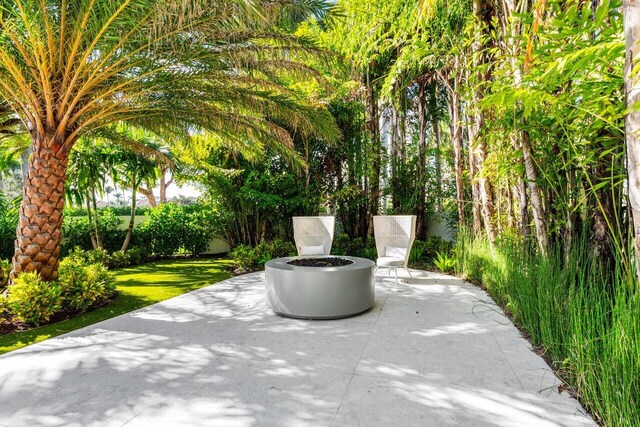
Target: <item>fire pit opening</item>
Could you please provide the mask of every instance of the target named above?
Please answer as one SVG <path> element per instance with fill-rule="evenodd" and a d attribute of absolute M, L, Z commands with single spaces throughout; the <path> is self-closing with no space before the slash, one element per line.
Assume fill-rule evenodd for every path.
<path fill-rule="evenodd" d="M 287 264 L 298 266 L 309 267 L 337 267 L 349 265 L 353 264 L 354 262 L 348 259 L 336 257 L 323 257 L 321 258 L 299 258 L 293 259 L 287 262 Z"/>

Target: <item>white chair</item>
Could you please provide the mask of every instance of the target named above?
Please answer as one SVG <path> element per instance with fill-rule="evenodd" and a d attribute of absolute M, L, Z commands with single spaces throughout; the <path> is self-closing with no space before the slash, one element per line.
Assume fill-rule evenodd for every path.
<path fill-rule="evenodd" d="M 335 225 L 335 216 L 313 216 L 311 217 L 293 217 L 294 238 L 297 251 L 299 256 L 320 255 L 329 255 L 331 251 Z"/>
<path fill-rule="evenodd" d="M 392 268 L 395 272 L 396 282 L 398 284 L 397 268 L 405 268 L 411 278 L 412 276 L 408 268 L 409 255 L 415 238 L 416 221 L 417 217 L 414 215 L 399 215 L 397 216 L 374 216 L 374 233 L 378 257 L 376 262 L 377 268 L 386 267 L 389 271 L 390 276 Z"/>

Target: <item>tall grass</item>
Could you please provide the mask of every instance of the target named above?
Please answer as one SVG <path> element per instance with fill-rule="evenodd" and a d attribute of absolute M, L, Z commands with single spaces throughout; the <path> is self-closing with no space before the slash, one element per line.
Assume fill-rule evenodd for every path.
<path fill-rule="evenodd" d="M 640 426 L 640 291 L 634 277 L 630 277 L 622 268 L 605 269 L 591 253 L 586 239 L 582 239 L 568 254 L 558 248 L 552 249 L 547 257 L 526 249 L 522 243 L 507 241 L 499 242 L 492 251 L 486 239 L 471 239 L 468 233 L 460 233 L 456 250 L 457 270 L 471 280 L 481 283 L 495 300 L 530 334 L 533 343 L 544 347 L 546 354 L 562 377 L 573 389 L 582 402 L 599 422 L 612 426 Z"/>

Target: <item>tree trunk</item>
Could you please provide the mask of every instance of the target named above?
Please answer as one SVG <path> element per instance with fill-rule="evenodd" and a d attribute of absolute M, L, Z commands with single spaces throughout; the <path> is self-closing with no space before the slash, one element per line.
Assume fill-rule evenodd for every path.
<path fill-rule="evenodd" d="M 441 137 L 440 124 L 438 120 L 434 118 L 433 126 L 434 138 L 435 148 L 434 146 L 435 180 L 436 189 L 435 200 L 435 207 L 436 211 L 441 212 L 442 184 L 442 166 L 440 149 L 441 141 Z"/>
<path fill-rule="evenodd" d="M 94 250 L 98 248 L 95 231 L 92 214 L 90 206 L 90 196 L 88 191 L 87 190 L 86 197 L 86 201 L 85 199 L 86 204 L 88 224 L 89 230 L 92 246 Z"/>
<path fill-rule="evenodd" d="M 371 140 L 371 168 L 369 182 L 369 208 L 367 226 L 367 237 L 373 237 L 373 217 L 378 214 L 379 210 L 380 184 L 381 160 L 381 144 L 379 130 L 379 120 L 377 100 L 374 88 L 372 83 L 368 80 L 367 85 L 367 126 Z"/>
<path fill-rule="evenodd" d="M 520 210 L 519 219 L 519 224 L 522 236 L 528 236 L 529 232 L 529 222 L 528 203 L 528 199 L 526 189 L 526 184 L 523 178 L 519 176 L 517 185 L 519 205 Z"/>
<path fill-rule="evenodd" d="M 137 191 L 138 184 L 136 180 L 136 174 L 134 173 L 132 177 L 132 196 L 131 211 L 129 223 L 126 236 L 122 246 L 120 250 L 122 253 L 126 251 L 130 243 L 135 222 L 136 207 Z"/>
<path fill-rule="evenodd" d="M 528 132 L 522 131 L 521 135 L 523 158 L 529 191 L 530 200 L 534 219 L 534 223 L 536 231 L 536 236 L 539 248 L 542 254 L 546 254 L 548 245 L 548 236 L 546 220 L 542 203 L 541 191 L 537 182 L 537 174 L 533 158 L 533 151 L 529 137 Z"/>
<path fill-rule="evenodd" d="M 453 87 L 450 91 L 449 104 L 451 123 L 451 134 L 454 157 L 454 170 L 456 186 L 456 192 L 458 215 L 458 222 L 460 227 L 464 226 L 465 222 L 464 188 L 463 175 L 463 146 L 462 133 L 460 103 L 460 97 L 458 91 L 458 78 L 455 77 Z"/>
<path fill-rule="evenodd" d="M 166 177 L 168 170 L 167 166 L 161 168 L 161 174 L 159 182 L 160 198 L 160 203 L 167 203 L 167 188 L 172 184 L 174 180 L 173 175 L 167 182 Z"/>
<path fill-rule="evenodd" d="M 102 242 L 99 228 L 100 224 L 99 220 L 96 197 L 95 184 L 93 184 L 91 193 L 92 199 L 95 228 L 95 236 L 98 249 L 103 249 L 103 242 Z"/>
<path fill-rule="evenodd" d="M 392 182 L 392 207 L 394 212 L 397 212 L 400 206 L 400 195 L 398 171 L 398 155 L 399 151 L 398 148 L 400 136 L 399 125 L 399 116 L 397 107 L 392 104 L 392 133 L 390 155 Z"/>
<path fill-rule="evenodd" d="M 493 194 L 492 187 L 482 170 L 486 159 L 486 144 L 481 139 L 476 141 L 475 156 L 475 160 L 477 161 L 476 168 L 479 171 L 478 176 L 478 186 L 481 203 L 481 211 L 483 223 L 490 243 L 493 244 L 496 238 L 496 234 L 493 222 L 494 209 L 493 200 Z"/>
<path fill-rule="evenodd" d="M 155 196 L 153 192 L 153 188 L 147 183 L 147 184 L 149 188 L 140 187 L 138 190 L 140 193 L 146 197 L 148 201 L 149 207 L 154 208 L 157 206 L 157 202 Z"/>
<path fill-rule="evenodd" d="M 469 144 L 468 147 L 468 160 L 472 194 L 472 229 L 475 236 L 479 236 L 482 228 L 480 203 L 479 186 L 477 179 L 477 171 L 474 151 Z M 474 137 L 472 125 L 467 125 L 468 139 L 469 143 L 473 140 Z M 466 122 L 470 122 L 468 118 Z"/>
<path fill-rule="evenodd" d="M 496 236 L 493 220 L 493 197 L 491 184 L 485 176 L 483 169 L 486 158 L 486 144 L 481 135 L 485 122 L 484 114 L 478 106 L 483 96 L 483 90 L 480 86 L 473 91 L 473 99 L 475 111 L 473 124 L 471 125 L 472 133 L 469 144 L 473 155 L 473 159 L 476 163 L 476 169 L 479 194 L 482 206 L 481 213 L 487 236 L 491 245 L 495 242 Z M 479 54 L 474 61 L 474 66 L 486 69 L 478 74 L 478 82 L 489 82 L 491 78 L 491 70 L 483 66 L 489 63 L 484 53 L 490 46 L 486 45 L 488 38 L 484 36 L 491 33 L 494 23 L 495 11 L 492 3 L 482 0 L 473 0 L 473 12 L 481 23 L 479 32 L 475 37 L 473 44 L 473 50 Z"/>
<path fill-rule="evenodd" d="M 495 242 L 496 236 L 495 229 L 492 221 L 494 213 L 492 187 L 482 170 L 486 159 L 486 144 L 480 135 L 481 130 L 484 126 L 484 114 L 479 111 L 475 113 L 474 122 L 471 126 L 472 131 L 470 141 L 471 160 L 474 164 L 474 169 L 476 174 L 477 190 L 481 208 L 480 211 L 485 230 L 491 246 Z M 478 105 L 481 95 L 477 92 L 474 96 L 476 105 Z"/>
<path fill-rule="evenodd" d="M 419 125 L 418 146 L 418 171 L 417 184 L 418 190 L 417 209 L 416 238 L 420 239 L 424 239 L 426 232 L 425 222 L 426 184 L 426 131 L 427 125 L 425 92 L 426 86 L 426 82 L 420 81 L 418 91 L 418 119 Z"/>
<path fill-rule="evenodd" d="M 640 281 L 640 112 L 637 108 L 633 108 L 640 100 L 640 79 L 638 75 L 634 75 L 632 71 L 640 50 L 640 4 L 637 0 L 623 1 L 622 9 L 624 18 L 624 28 L 626 43 L 625 81 L 625 93 L 626 105 L 630 110 L 625 119 L 625 132 L 627 159 L 628 181 L 628 191 L 630 214 L 633 220 L 636 274 Z"/>
<path fill-rule="evenodd" d="M 61 145 L 41 141 L 38 137 L 34 143 L 35 149 L 29 160 L 29 170 L 24 184 L 22 201 L 19 211 L 19 223 L 17 229 L 15 245 L 15 253 L 13 257 L 11 278 L 14 279 L 20 272 L 38 272 L 43 280 L 50 281 L 57 279 L 62 227 L 66 176 L 66 170 L 68 162 L 68 151 L 57 148 Z M 48 148 L 52 146 L 57 149 Z"/>

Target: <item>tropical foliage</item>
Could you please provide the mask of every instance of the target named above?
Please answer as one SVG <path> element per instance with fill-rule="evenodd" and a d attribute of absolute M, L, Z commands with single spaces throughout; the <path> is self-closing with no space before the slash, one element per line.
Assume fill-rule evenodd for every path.
<path fill-rule="evenodd" d="M 14 261 L 14 272 L 38 271 L 45 280 L 56 279 L 61 239 L 61 227 L 65 183 L 70 151 L 82 136 L 112 136 L 120 123 L 189 140 L 193 134 L 207 131 L 223 137 L 229 147 L 252 145 L 270 146 L 285 153 L 291 144 L 290 128 L 303 135 L 319 134 L 334 139 L 337 131 L 327 110 L 309 98 L 304 99 L 282 82 L 289 75 L 314 75 L 300 60 L 311 53 L 301 40 L 283 30 L 308 13 L 322 14 L 326 5 L 321 2 L 295 0 L 278 2 L 238 0 L 219 2 L 188 0 L 179 2 L 130 0 L 120 2 L 12 0 L 0 3 L 3 36 L 0 40 L 0 96 L 29 132 L 33 148 L 21 211 L 21 218 Z"/>
<path fill-rule="evenodd" d="M 338 218 L 334 253 L 374 257 L 372 217 L 378 214 L 416 214 L 418 238 L 410 255 L 412 263 L 460 273 L 480 282 L 545 352 L 572 390 L 603 425 L 640 424 L 637 397 L 640 393 L 638 308 L 640 267 L 640 83 L 636 59 L 640 20 L 638 3 L 618 1 L 442 0 L 229 0 L 126 0 L 115 2 L 84 0 L 0 0 L 0 144 L 0 179 L 12 176 L 21 157 L 24 194 L 20 205 L 0 198 L 1 253 L 13 255 L 14 286 L 5 305 L 30 322 L 46 321 L 63 301 L 80 311 L 90 307 L 98 289 L 71 278 L 58 292 L 55 282 L 62 242 L 81 247 L 72 257 L 119 266 L 152 256 L 198 254 L 214 234 L 229 240 L 240 271 L 259 269 L 268 259 L 293 253 L 290 216 L 332 213 Z M 118 186 L 132 192 L 128 229 L 118 231 L 114 213 L 98 210 L 98 202 Z M 167 204 L 166 188 L 172 181 L 194 183 L 204 194 L 200 208 Z M 146 223 L 134 228 L 138 192 L 145 195 L 153 208 Z M 64 198 L 82 216 L 62 220 Z M 436 224 L 444 237 L 458 236 L 458 247 L 436 236 Z M 23 300 L 44 294 L 37 306 L 24 306 Z M 61 273 L 81 271 L 65 261 Z M 23 150 L 27 134 L 33 155 Z M 11 241 L 17 225 L 15 256 Z"/>

